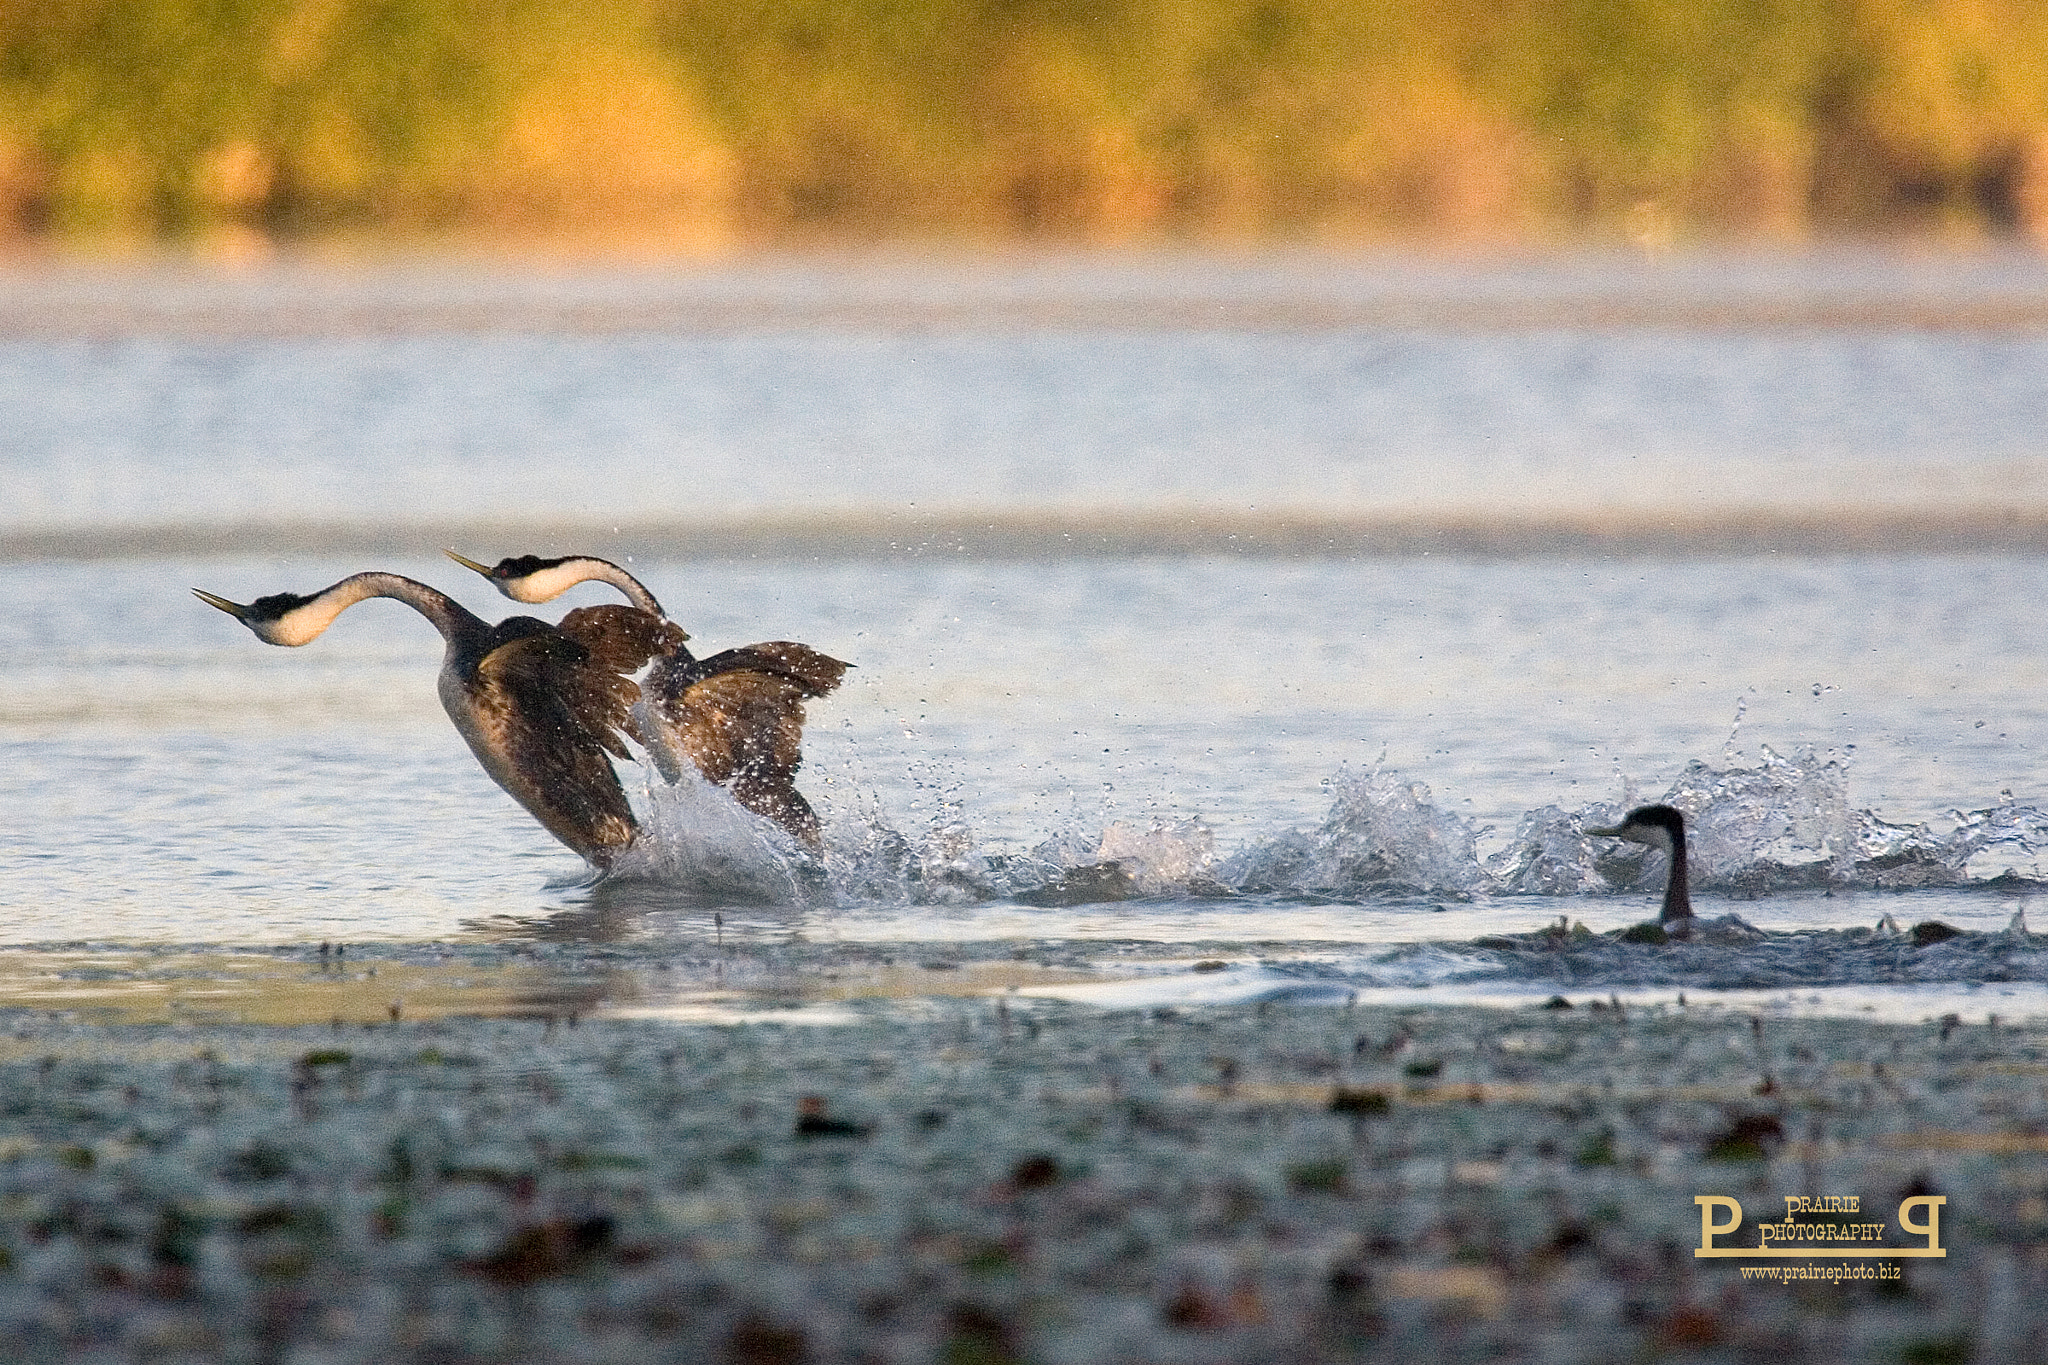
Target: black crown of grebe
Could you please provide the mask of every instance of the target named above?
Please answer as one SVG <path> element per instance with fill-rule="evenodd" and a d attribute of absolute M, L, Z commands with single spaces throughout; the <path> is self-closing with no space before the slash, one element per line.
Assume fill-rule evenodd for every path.
<path fill-rule="evenodd" d="M 437 687 L 445 710 L 486 772 L 557 838 L 600 869 L 608 868 L 636 834 L 637 825 L 610 759 L 632 757 L 621 736 L 639 690 L 631 678 L 665 643 L 629 609 L 606 607 L 571 613 L 558 627 L 528 616 L 487 623 L 438 590 L 396 574 L 357 573 L 313 594 L 274 593 L 244 605 L 196 588 L 199 599 L 231 615 L 269 645 L 302 646 L 319 637 L 347 607 L 378 596 L 404 602 L 433 623 L 446 643 Z"/>
<path fill-rule="evenodd" d="M 800 766 L 804 702 L 835 690 L 850 665 L 795 641 L 773 641 L 732 648 L 699 660 L 687 649 L 688 632 L 665 616 L 657 597 L 621 565 L 593 556 L 513 556 L 488 567 L 449 550 L 448 557 L 485 577 L 508 599 L 531 604 L 548 602 L 582 582 L 605 582 L 626 595 L 633 607 L 610 610 L 642 612 L 665 635 L 666 645 L 642 684 L 642 704 L 632 709 L 631 732 L 651 756 L 666 781 L 679 781 L 687 763 L 712 784 L 727 787 L 741 806 L 776 822 L 811 850 L 823 846 L 817 816 L 793 782 Z"/>
<path fill-rule="evenodd" d="M 1618 826 L 1607 828 L 1588 828 L 1585 832 L 1590 835 L 1617 838 L 1659 849 L 1667 853 L 1669 866 L 1659 922 L 1675 936 L 1682 936 L 1692 923 L 1693 914 L 1689 900 L 1685 824 L 1683 813 L 1671 805 L 1653 804 L 1632 809 Z"/>

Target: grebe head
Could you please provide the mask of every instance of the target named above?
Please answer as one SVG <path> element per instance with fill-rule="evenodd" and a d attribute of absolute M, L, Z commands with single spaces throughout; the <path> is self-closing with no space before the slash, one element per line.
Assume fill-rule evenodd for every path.
<path fill-rule="evenodd" d="M 273 594 L 243 605 L 196 588 L 192 591 L 202 601 L 235 617 L 265 643 L 283 646 L 301 646 L 316 638 L 332 621 L 337 609 L 321 601 L 326 594 L 311 597 L 290 593 Z"/>
<path fill-rule="evenodd" d="M 1684 818 L 1680 811 L 1670 805 L 1656 804 L 1636 808 L 1628 813 L 1619 826 L 1605 828 L 1588 828 L 1585 832 L 1590 835 L 1612 837 L 1657 848 L 1669 853 L 1676 846 L 1682 845 L 1684 836 Z"/>
<path fill-rule="evenodd" d="M 584 575 L 566 569 L 578 557 L 546 558 L 530 555 L 504 558 L 492 566 L 487 566 L 449 550 L 445 554 L 455 562 L 482 575 L 507 598 L 526 604 L 540 604 L 550 601 L 584 579 Z"/>
<path fill-rule="evenodd" d="M 503 559 L 493 566 L 486 566 L 450 550 L 445 552 L 452 560 L 484 576 L 506 597 L 525 604 L 546 604 L 580 583 L 594 581 L 611 584 L 626 594 L 636 606 L 658 616 L 663 614 L 656 598 L 628 572 L 612 562 L 586 554 L 549 558 L 527 555 Z"/>
<path fill-rule="evenodd" d="M 1587 829 L 1588 834 L 1618 838 L 1662 850 L 1668 857 L 1667 881 L 1659 921 L 1677 937 L 1688 937 L 1693 914 L 1689 898 L 1684 817 L 1680 811 L 1670 805 L 1656 804 L 1631 810 L 1618 827 Z"/>

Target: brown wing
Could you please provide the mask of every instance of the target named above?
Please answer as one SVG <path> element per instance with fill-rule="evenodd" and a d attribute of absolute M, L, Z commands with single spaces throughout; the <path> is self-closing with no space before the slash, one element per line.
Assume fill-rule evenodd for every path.
<path fill-rule="evenodd" d="M 708 780 L 719 785 L 748 770 L 779 769 L 792 774 L 801 762 L 801 737 L 805 718 L 803 690 L 796 684 L 773 674 L 738 668 L 691 682 L 663 707 L 685 751 Z"/>
<path fill-rule="evenodd" d="M 693 665 L 692 679 L 735 670 L 752 670 L 780 677 L 798 686 L 806 697 L 820 697 L 835 689 L 851 666 L 800 643 L 781 641 L 771 641 L 726 650 Z"/>
<path fill-rule="evenodd" d="M 710 783 L 728 787 L 741 806 L 776 821 L 800 840 L 815 846 L 820 842 L 817 817 L 793 782 L 800 763 L 805 691 L 802 686 L 776 674 L 745 668 L 732 668 L 667 691 L 668 699 L 663 707 L 677 744 Z"/>
<path fill-rule="evenodd" d="M 641 692 L 628 676 L 654 658 L 667 656 L 686 639 L 680 628 L 652 614 L 629 606 L 606 605 L 578 609 L 567 614 L 556 629 L 586 652 L 581 660 L 563 659 L 555 675 L 556 686 L 572 711 L 594 728 L 606 750 L 622 758 L 632 758 L 619 733 L 630 732 L 630 713 Z"/>
<path fill-rule="evenodd" d="M 838 685 L 849 665 L 795 642 L 769 642 L 728 650 L 699 662 L 680 652 L 658 665 L 649 678 L 649 692 L 672 727 L 675 743 L 710 783 L 728 786 L 741 806 L 777 821 L 798 838 L 816 847 L 820 838 L 816 814 L 793 784 L 800 763 L 805 699 L 826 694 Z"/>
<path fill-rule="evenodd" d="M 689 637 L 679 626 L 647 611 L 626 605 L 609 604 L 575 609 L 564 616 L 556 629 L 588 650 L 593 665 L 620 674 L 633 674 L 653 659 L 673 654 Z"/>
<path fill-rule="evenodd" d="M 632 681 L 596 665 L 588 648 L 564 635 L 548 631 L 514 639 L 490 651 L 477 665 L 473 701 L 476 723 L 485 742 L 477 751 L 491 775 L 551 832 L 582 855 L 601 864 L 631 840 L 637 825 L 607 753 L 627 754 L 617 732 L 638 693 Z"/>

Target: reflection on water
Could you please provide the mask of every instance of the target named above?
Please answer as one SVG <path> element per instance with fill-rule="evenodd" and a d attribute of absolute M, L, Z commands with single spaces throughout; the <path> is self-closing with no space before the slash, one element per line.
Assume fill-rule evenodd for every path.
<path fill-rule="evenodd" d="M 94 1021 L 361 1025 L 455 1015 L 557 1015 L 588 1008 L 605 994 L 604 982 L 510 964 L 443 965 L 399 960 L 361 952 L 276 953 L 98 949 L 0 952 L 0 1006 L 65 1011 Z"/>
<path fill-rule="evenodd" d="M 850 1022 L 843 1005 L 854 1000 L 905 1001 L 937 996 L 980 996 L 1100 978 L 1093 970 L 1014 960 L 974 962 L 890 954 L 864 960 L 796 963 L 750 952 L 725 953 L 708 945 L 701 954 L 608 962 L 600 954 L 522 963 L 515 955 L 469 953 L 403 957 L 371 949 L 281 953 L 103 949 L 0 951 L 0 1008 L 47 1010 L 95 1022 L 373 1026 L 448 1017 L 533 1017 L 573 1026 L 582 1018 L 619 1016 L 710 1022 Z"/>
<path fill-rule="evenodd" d="M 1518 956 L 1452 941 L 1352 943 L 1224 938 L 1177 942 L 1049 935 L 1033 940 L 810 942 L 799 932 L 720 943 L 642 942 L 625 950 L 585 942 L 550 952 L 514 944 L 469 948 L 252 951 L 82 949 L 0 951 L 0 1009 L 27 1009 L 100 1023 L 330 1025 L 338 1030 L 456 1017 L 519 1017 L 571 1028 L 587 1018 L 620 1017 L 698 1024 L 846 1024 L 944 997 L 986 998 L 992 1023 L 1027 1027 L 1032 1001 L 1059 1000 L 1111 1010 L 1153 1011 L 1277 1001 L 1345 1009 L 1359 1005 L 1723 1009 L 1748 1013 L 1856 1016 L 1906 1023 L 1954 1014 L 1968 1022 L 2048 1017 L 2047 948 L 1981 928 L 1935 948 L 1875 945 L 1867 932 L 1774 934 L 1749 949 L 1665 953 L 1599 942 L 1553 958 Z M 1814 967 L 1783 969 L 1804 957 Z M 1827 978 L 1872 973 L 1866 981 Z"/>
<path fill-rule="evenodd" d="M 648 879 L 606 879 L 580 893 L 572 903 L 556 905 L 537 915 L 507 915 L 469 921 L 468 930 L 494 938 L 522 938 L 565 943 L 600 943 L 674 936 L 701 937 L 721 947 L 729 930 L 736 940 L 771 938 L 800 932 L 809 914 L 806 907 L 793 901 L 763 905 L 736 904 L 727 896 L 706 892 L 691 884 L 674 885 Z"/>

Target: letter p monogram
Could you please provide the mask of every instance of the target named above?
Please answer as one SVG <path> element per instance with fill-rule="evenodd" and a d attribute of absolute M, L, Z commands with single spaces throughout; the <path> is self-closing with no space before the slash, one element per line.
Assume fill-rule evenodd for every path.
<path fill-rule="evenodd" d="M 1726 1196 L 1705 1195 L 1695 1197 L 1695 1202 L 1701 1209 L 1701 1245 L 1694 1253 L 1696 1257 L 1726 1254 L 1734 1249 L 1716 1248 L 1712 1242 L 1716 1235 L 1732 1232 L 1740 1225 L 1743 1215 L 1741 1206 L 1735 1198 Z M 1716 1210 L 1725 1211 L 1727 1221 L 1715 1221 Z"/>
<path fill-rule="evenodd" d="M 1927 1238 L 1927 1247 L 1916 1254 L 1945 1258 L 1946 1252 L 1940 1245 L 1940 1229 L 1939 1225 L 1941 1208 L 1946 1202 L 1946 1196 L 1913 1196 L 1901 1201 L 1898 1214 L 1901 1229 Z M 1914 1222 L 1910 1216 L 1910 1210 L 1925 1209 L 1924 1221 Z"/>

